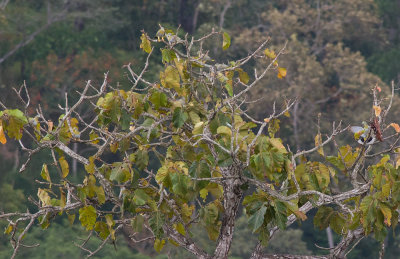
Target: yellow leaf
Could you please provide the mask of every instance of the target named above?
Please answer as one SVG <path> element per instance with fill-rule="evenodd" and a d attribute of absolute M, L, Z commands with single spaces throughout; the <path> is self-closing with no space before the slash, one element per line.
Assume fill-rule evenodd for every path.
<path fill-rule="evenodd" d="M 10 234 L 11 233 L 13 229 L 13 225 L 11 224 L 10 223 L 6 229 L 5 228 L 4 234 Z"/>
<path fill-rule="evenodd" d="M 0 143 L 5 144 L 6 144 L 7 141 L 4 133 L 3 127 L 0 123 Z"/>
<path fill-rule="evenodd" d="M 205 201 L 208 194 L 208 190 L 205 188 L 204 188 L 200 190 L 200 196 L 203 200 L 204 201 Z"/>
<path fill-rule="evenodd" d="M 286 77 L 287 72 L 286 68 L 280 67 L 278 69 L 278 76 L 276 76 L 280 79 L 284 78 L 285 77 Z"/>
<path fill-rule="evenodd" d="M 146 35 L 146 34 L 143 33 L 141 36 L 141 41 L 142 41 L 140 45 L 140 49 L 141 47 L 146 53 L 150 53 L 151 51 L 151 44 Z"/>
<path fill-rule="evenodd" d="M 49 182 L 51 182 L 51 180 L 48 169 L 47 164 L 43 164 L 42 166 L 41 177 L 45 180 Z"/>
<path fill-rule="evenodd" d="M 381 107 L 379 106 L 373 106 L 373 108 L 375 112 L 375 116 L 379 116 L 381 112 Z"/>
<path fill-rule="evenodd" d="M 264 52 L 267 57 L 271 59 L 275 59 L 276 57 L 276 55 L 274 51 L 273 50 L 269 50 L 267 47 Z"/>
<path fill-rule="evenodd" d="M 159 253 L 160 253 L 166 242 L 164 239 L 161 239 L 161 240 L 157 238 L 156 237 L 154 244 L 154 249 Z"/>
<path fill-rule="evenodd" d="M 385 219 L 384 222 L 387 226 L 390 226 L 391 225 L 391 221 L 392 213 L 390 208 L 385 205 L 381 204 L 380 209 L 382 213 L 383 214 Z"/>
<path fill-rule="evenodd" d="M 62 177 L 64 178 L 68 176 L 69 172 L 69 166 L 67 161 L 66 161 L 64 156 L 63 156 L 59 158 L 59 162 L 62 170 Z"/>
<path fill-rule="evenodd" d="M 44 190 L 40 188 L 39 187 L 37 195 L 42 203 L 42 206 L 50 205 L 50 201 L 51 201 L 50 197 L 47 192 L 47 191 Z"/>
<path fill-rule="evenodd" d="M 385 183 L 383 186 L 382 184 L 381 190 L 383 191 L 381 191 L 383 198 L 389 198 L 390 193 L 391 189 L 391 185 L 390 182 Z"/>
<path fill-rule="evenodd" d="M 398 134 L 400 132 L 400 128 L 399 124 L 395 123 L 391 123 L 390 126 L 392 126 L 395 130 Z"/>
<path fill-rule="evenodd" d="M 110 150 L 112 153 L 116 153 L 118 149 L 119 144 L 117 143 L 119 142 L 114 142 L 110 144 Z"/>
<path fill-rule="evenodd" d="M 322 138 L 320 133 L 316 135 L 315 138 L 315 145 L 316 147 L 321 145 L 322 143 Z M 319 149 L 317 150 L 320 155 L 324 156 L 324 152 L 322 147 L 319 147 L 321 148 L 317 148 Z"/>
<path fill-rule="evenodd" d="M 174 227 L 178 232 L 179 233 L 184 236 L 185 236 L 186 232 L 184 227 L 182 223 L 178 223 L 173 225 Z"/>
<path fill-rule="evenodd" d="M 178 91 L 180 88 L 180 78 L 179 71 L 173 67 L 172 66 L 168 66 L 165 70 L 164 73 L 160 73 L 161 82 L 164 87 L 169 88 L 173 88 Z"/>
<path fill-rule="evenodd" d="M 232 131 L 229 127 L 225 126 L 221 126 L 217 128 L 217 134 L 224 134 L 230 136 L 231 136 L 232 132 Z"/>
<path fill-rule="evenodd" d="M 282 153 L 288 153 L 281 141 L 280 139 L 276 138 L 271 138 L 270 141 L 270 143 Z"/>

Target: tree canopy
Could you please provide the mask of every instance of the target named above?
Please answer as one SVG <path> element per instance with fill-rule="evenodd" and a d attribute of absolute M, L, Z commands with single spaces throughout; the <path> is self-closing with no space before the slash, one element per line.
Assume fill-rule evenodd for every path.
<path fill-rule="evenodd" d="M 290 116 L 291 109 L 299 101 L 282 99 L 283 106 L 272 105 L 265 113 L 264 119 L 258 120 L 247 112 L 247 106 L 255 102 L 248 93 L 259 87 L 269 71 L 275 71 L 275 77 L 282 80 L 291 74 L 280 64 L 280 59 L 285 50 L 286 44 L 276 53 L 268 47 L 268 38 L 246 57 L 224 63 L 212 59 L 202 45 L 219 38 L 221 51 L 230 48 L 231 39 L 228 33 L 215 30 L 199 38 L 190 37 L 160 26 L 154 37 L 142 32 L 140 48 L 148 55 L 141 67 L 126 64 L 130 86 L 111 85 L 106 72 L 102 84 L 96 85 L 89 80 L 73 102 L 66 92 L 64 102 L 58 106 L 62 113 L 55 122 L 39 108 L 32 114 L 31 99 L 25 84 L 16 93 L 22 103 L 23 108 L 13 109 L 1 103 L 0 141 L 6 145 L 9 138 L 17 140 L 23 151 L 28 153 L 27 161 L 20 168 L 21 173 L 36 153 L 46 151 L 52 158 L 51 162 L 43 164 L 38 179 L 37 199 L 31 198 L 36 207 L 30 211 L 2 213 L 0 218 L 9 220 L 5 233 L 10 235 L 14 250 L 13 259 L 21 247 L 26 245 L 23 238 L 36 223 L 46 230 L 59 215 L 66 215 L 71 222 L 77 219 L 90 234 L 95 233 L 104 241 L 95 249 L 91 251 L 84 242 L 79 246 L 91 256 L 99 251 L 108 241 L 115 242 L 117 232 L 127 228 L 132 230 L 131 239 L 138 241 L 136 236 L 144 231 L 146 239 L 153 241 L 155 250 L 160 252 L 167 242 L 182 247 L 199 258 L 227 258 L 231 249 L 234 230 L 240 206 L 244 207 L 249 230 L 258 237 L 251 258 L 264 257 L 263 248 L 277 231 L 283 231 L 295 222 L 307 220 L 310 209 L 319 208 L 313 219 L 315 225 L 322 229 L 330 227 L 343 239 L 324 257 L 343 258 L 355 242 L 371 233 L 382 243 L 390 228 L 397 226 L 400 189 L 398 183 L 400 159 L 391 157 L 399 149 L 400 127 L 397 123 L 386 120 L 394 100 L 394 85 L 390 94 L 386 95 L 378 84 L 372 88 L 373 104 L 366 104 L 373 112 L 369 122 L 353 137 L 359 139 L 364 134 L 382 141 L 383 137 L 392 143 L 388 148 L 365 144 L 355 147 L 349 145 L 339 146 L 335 141 L 349 128 L 334 122 L 330 132 L 315 132 L 315 147 L 292 152 L 277 136 L 281 118 Z M 194 241 L 191 230 L 194 225 L 203 228 L 214 243 L 211 253 Z M 162 68 L 157 81 L 149 81 L 147 74 L 152 54 L 159 51 Z M 70 165 L 74 159 L 82 165 L 78 181 L 70 176 Z M 249 74 L 244 67 L 254 60 L 265 66 Z M 334 143 L 329 155 L 323 148 Z M 73 143 L 78 143 L 78 149 L 71 149 Z M 338 178 L 346 181 L 339 184 Z M 290 255 L 297 258 L 302 255 Z"/>
<path fill-rule="evenodd" d="M 194 258 L 193 252 L 178 247 L 165 228 L 156 235 L 148 222 L 159 212 L 162 224 L 171 224 L 172 231 L 184 229 L 184 235 L 208 256 L 213 257 L 226 215 L 224 207 L 225 186 L 230 181 L 241 186 L 241 197 L 234 217 L 234 232 L 229 251 L 229 258 L 249 258 L 260 240 L 260 257 L 285 253 L 291 255 L 338 256 L 340 248 L 348 258 L 396 258 L 400 250 L 397 225 L 386 223 L 396 217 L 396 173 L 398 169 L 398 73 L 399 26 L 397 17 L 400 7 L 398 0 L 322 1 L 317 0 L 273 1 L 214 0 L 176 1 L 48 1 L 2 0 L 0 4 L 0 165 L 0 216 L 0 228 L 6 230 L 0 237 L 0 257 L 11 257 L 19 237 L 34 213 L 38 217 L 21 238 L 15 257 L 42 257 L 58 251 L 59 257 L 95 257 L 120 256 L 132 258 L 158 257 Z M 359 220 L 364 232 L 339 248 L 347 230 L 353 230 Z M 341 195 L 368 183 L 370 189 L 351 194 L 352 198 L 342 201 Z M 374 211 L 362 212 L 359 205 L 370 195 Z M 81 207 L 84 220 L 96 216 L 93 230 L 79 220 Z M 389 196 L 375 194 L 390 182 Z M 284 225 L 276 211 L 287 217 L 286 229 L 273 230 Z M 225 167 L 238 165 L 237 173 L 227 173 Z M 65 238 L 57 240 L 55 232 L 65 229 Z M 79 202 L 76 208 L 64 209 L 69 196 L 69 204 Z M 293 203 L 306 217 L 294 213 Z M 87 242 L 79 241 L 85 233 L 89 237 Z M 240 179 L 232 178 L 226 174 L 238 174 Z M 184 218 L 184 209 L 193 214 Z M 389 206 L 391 215 L 385 209 L 381 203 Z M 133 227 L 127 223 L 137 220 Z"/>

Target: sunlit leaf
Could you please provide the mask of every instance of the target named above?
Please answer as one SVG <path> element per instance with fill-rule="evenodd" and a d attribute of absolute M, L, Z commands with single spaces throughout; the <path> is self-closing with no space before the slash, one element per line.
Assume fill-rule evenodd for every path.
<path fill-rule="evenodd" d="M 224 86 L 227 91 L 229 95 L 229 96 L 233 96 L 233 89 L 232 84 L 226 83 Z"/>
<path fill-rule="evenodd" d="M 247 84 L 249 81 L 249 76 L 243 69 L 239 69 L 237 70 L 239 74 L 239 78 L 242 83 Z"/>
<path fill-rule="evenodd" d="M 162 59 L 163 63 L 165 63 L 172 62 L 176 57 L 176 55 L 174 51 L 170 49 L 162 49 Z"/>
<path fill-rule="evenodd" d="M 226 32 L 224 32 L 223 35 L 223 41 L 222 46 L 223 50 L 225 50 L 229 48 L 231 43 L 231 39 L 228 33 Z"/>
<path fill-rule="evenodd" d="M 379 106 L 375 106 L 374 104 L 373 108 L 375 113 L 375 116 L 380 116 L 381 111 L 381 107 Z"/>
<path fill-rule="evenodd" d="M 391 225 L 392 212 L 390 208 L 386 205 L 382 203 L 380 205 L 380 209 L 382 213 L 383 214 L 385 219 L 384 222 L 386 225 L 390 227 Z"/>
<path fill-rule="evenodd" d="M 276 58 L 276 54 L 273 50 L 269 50 L 267 47 L 264 51 L 265 55 L 269 58 L 271 59 L 275 59 Z"/>
<path fill-rule="evenodd" d="M 61 156 L 59 159 L 60 167 L 61 165 L 62 177 L 64 178 L 68 176 L 69 172 L 69 166 L 67 161 L 66 161 L 64 156 Z"/>
<path fill-rule="evenodd" d="M 6 144 L 7 141 L 4 133 L 3 127 L 1 123 L 1 119 L 0 122 L 0 143 L 5 144 Z"/>
<path fill-rule="evenodd" d="M 174 224 L 174 227 L 178 232 L 179 233 L 184 236 L 186 235 L 186 233 L 184 225 L 181 223 L 176 223 L 178 224 Z"/>
<path fill-rule="evenodd" d="M 141 40 L 140 48 L 142 48 L 146 53 L 150 53 L 151 51 L 151 44 L 147 37 L 148 36 L 144 33 L 143 33 L 140 38 Z"/>
<path fill-rule="evenodd" d="M 154 249 L 159 253 L 160 253 L 166 242 L 164 239 L 160 239 L 156 238 L 154 244 Z"/>
<path fill-rule="evenodd" d="M 400 128 L 399 124 L 395 123 L 391 123 L 390 126 L 392 126 L 395 130 L 398 134 L 400 132 Z"/>
<path fill-rule="evenodd" d="M 269 141 L 272 145 L 273 146 L 279 150 L 279 152 L 283 153 L 284 154 L 288 153 L 286 149 L 283 145 L 281 140 L 277 138 L 270 138 Z"/>
<path fill-rule="evenodd" d="M 48 169 L 47 164 L 43 164 L 41 172 L 41 177 L 46 181 L 51 182 L 51 181 Z"/>
<path fill-rule="evenodd" d="M 320 133 L 318 133 L 315 137 L 315 145 L 316 147 L 321 146 L 317 150 L 317 151 L 321 156 L 325 156 L 324 155 L 323 147 L 320 145 L 322 145 L 322 138 Z"/>
<path fill-rule="evenodd" d="M 83 225 L 86 229 L 87 230 L 92 230 L 94 227 L 96 220 L 97 216 L 96 209 L 92 206 L 90 205 L 79 209 L 79 220 L 81 221 L 82 227 Z"/>
<path fill-rule="evenodd" d="M 13 228 L 14 228 L 12 224 L 10 224 L 12 223 L 8 224 L 7 228 L 5 229 L 4 234 L 10 234 L 12 232 Z"/>
<path fill-rule="evenodd" d="M 230 136 L 231 136 L 232 132 L 230 128 L 226 126 L 219 126 L 217 129 L 217 134 L 224 134 Z"/>
<path fill-rule="evenodd" d="M 278 67 L 278 73 L 277 77 L 280 79 L 284 78 L 285 77 L 286 77 L 287 72 L 286 68 L 280 67 Z"/>
<path fill-rule="evenodd" d="M 108 237 L 110 233 L 109 228 L 108 228 L 106 223 L 102 221 L 99 221 L 95 223 L 95 225 L 94 229 L 99 235 L 103 240 L 107 238 Z"/>
<path fill-rule="evenodd" d="M 44 206 L 52 204 L 51 203 L 51 201 L 50 196 L 49 196 L 47 191 L 43 189 L 39 188 L 38 189 L 37 195 Z"/>

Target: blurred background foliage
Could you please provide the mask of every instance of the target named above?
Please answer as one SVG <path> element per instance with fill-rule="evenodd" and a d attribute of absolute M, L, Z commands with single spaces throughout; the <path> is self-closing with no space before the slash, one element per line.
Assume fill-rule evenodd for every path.
<path fill-rule="evenodd" d="M 271 49 L 277 52 L 287 43 L 284 55 L 280 59 L 280 65 L 287 68 L 288 73 L 285 79 L 277 79 L 274 71 L 250 94 L 249 99 L 261 98 L 261 102 L 251 103 L 247 106 L 257 118 L 262 119 L 271 112 L 273 100 L 277 101 L 277 106 L 284 105 L 286 99 L 298 98 L 299 102 L 281 125 L 280 135 L 293 151 L 313 145 L 319 119 L 322 132 L 329 132 L 332 121 L 343 121 L 346 125 L 368 120 L 370 114 L 371 88 L 378 84 L 384 93 L 390 91 L 389 85 L 391 81 L 400 82 L 400 0 L 178 0 L 117 0 L 113 1 L 67 0 L 11 0 L 0 12 L 0 100 L 11 107 L 18 107 L 19 102 L 12 90 L 25 82 L 29 88 L 32 104 L 39 105 L 55 121 L 61 113 L 56 104 L 64 102 L 65 93 L 69 94 L 72 101 L 88 79 L 97 84 L 102 82 L 104 73 L 109 71 L 110 84 L 123 88 L 129 86 L 129 81 L 121 66 L 129 63 L 138 68 L 143 67 L 145 56 L 139 48 L 141 29 L 154 36 L 160 25 L 175 30 L 180 26 L 180 34 L 188 33 L 197 37 L 209 32 L 213 28 L 222 29 L 230 34 L 233 42 L 229 50 L 222 52 L 219 41 L 211 41 L 204 47 L 210 49 L 210 55 L 224 62 L 243 57 L 269 36 Z M 24 173 L 19 175 L 18 170 L 26 157 L 17 148 L 17 143 L 9 141 L 7 145 L 0 146 L 0 211 L 22 211 L 31 206 L 28 196 L 35 197 L 38 185 L 33 179 L 39 175 L 42 162 L 51 159 L 46 153 L 37 154 Z M 71 225 L 64 219 L 58 219 L 45 231 L 37 228 L 26 237 L 33 243 L 39 242 L 41 247 L 22 250 L 17 258 L 79 258 L 85 255 L 74 243 L 84 242 L 74 237 L 85 237 L 85 232 L 77 225 Z M 273 253 L 324 254 L 317 246 L 328 247 L 325 231 L 315 230 L 310 219 L 283 233 L 279 233 L 270 243 L 267 251 Z M 167 253 L 174 258 L 190 258 L 189 254 L 170 246 L 164 250 L 166 254 L 156 255 L 151 244 L 135 244 L 128 240 L 129 233 L 120 234 L 115 250 L 110 243 L 98 254 L 96 258 L 167 258 Z M 242 215 L 238 220 L 231 258 L 248 258 L 255 244 L 251 233 L 246 227 L 246 220 Z M 379 250 L 377 242 L 366 238 L 349 254 L 349 258 L 376 258 Z M 400 251 L 399 228 L 388 237 L 385 258 L 397 258 Z M 9 258 L 11 249 L 7 236 L 0 235 L 0 258 Z M 153 58 L 150 62 L 149 80 L 156 80 L 161 66 L 159 60 Z M 206 247 L 211 247 L 206 234 L 195 228 L 192 235 Z M 400 109 L 397 103 L 392 110 L 392 118 L 400 117 Z M 250 71 L 264 64 L 248 64 Z M 73 173 L 78 178 L 80 168 L 76 167 Z M 156 49 L 155 56 L 160 58 L 161 52 Z M 4 229 L 6 222 L 0 222 L 0 228 Z M 352 141 L 350 136 L 342 141 Z"/>

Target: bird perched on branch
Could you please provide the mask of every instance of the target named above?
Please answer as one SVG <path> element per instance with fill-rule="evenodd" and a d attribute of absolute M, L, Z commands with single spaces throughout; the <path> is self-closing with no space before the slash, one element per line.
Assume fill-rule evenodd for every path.
<path fill-rule="evenodd" d="M 363 122 L 364 127 L 357 126 L 353 126 L 349 128 L 354 134 L 355 139 L 356 139 L 359 144 L 364 145 L 364 144 L 369 145 L 373 144 L 376 140 L 383 141 L 382 136 L 382 134 L 379 123 L 378 118 L 375 117 L 373 121 L 372 121 L 369 126 L 367 123 Z"/>

